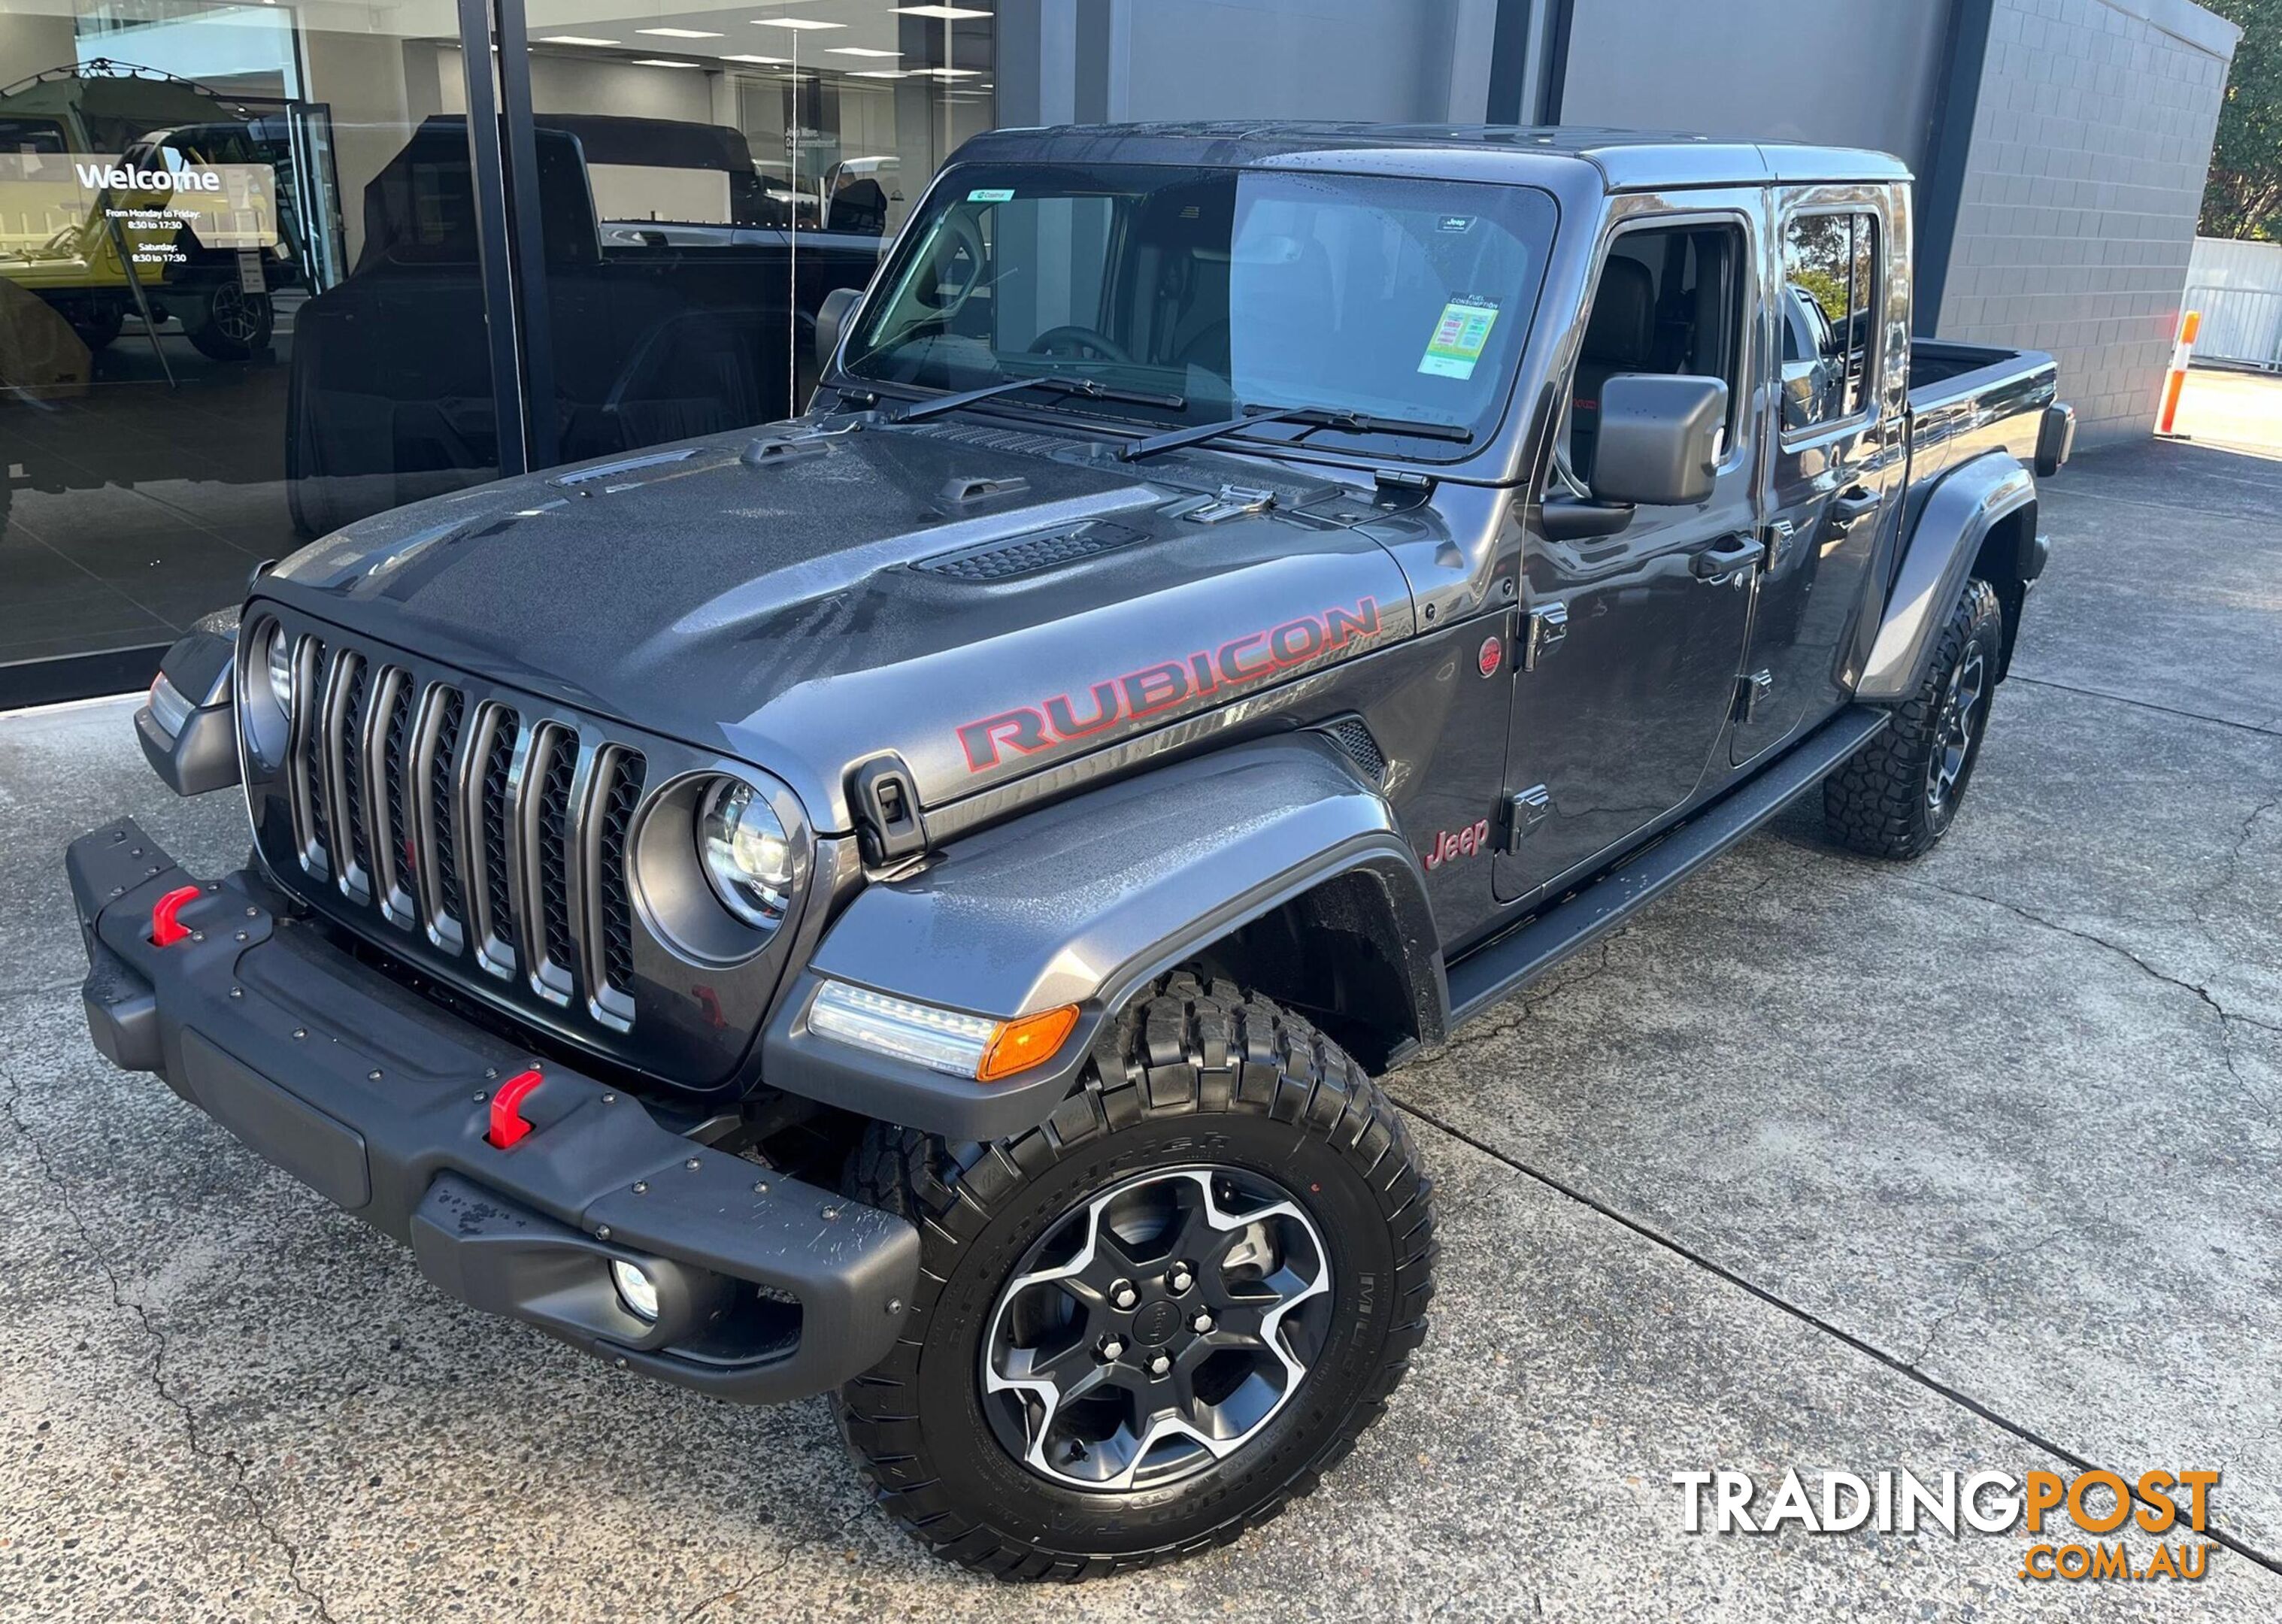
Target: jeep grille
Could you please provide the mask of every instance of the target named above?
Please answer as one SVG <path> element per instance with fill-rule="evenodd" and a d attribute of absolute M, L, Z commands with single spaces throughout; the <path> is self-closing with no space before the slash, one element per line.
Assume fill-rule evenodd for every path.
<path fill-rule="evenodd" d="M 627 871 L 629 834 L 647 769 L 643 752 L 631 744 L 594 736 L 573 717 L 492 696 L 476 701 L 453 681 L 423 678 L 388 658 L 305 633 L 299 640 L 285 800 L 303 871 L 350 905 L 503 983 L 521 983 L 539 998 L 625 1032 L 633 1023 L 633 918 Z"/>

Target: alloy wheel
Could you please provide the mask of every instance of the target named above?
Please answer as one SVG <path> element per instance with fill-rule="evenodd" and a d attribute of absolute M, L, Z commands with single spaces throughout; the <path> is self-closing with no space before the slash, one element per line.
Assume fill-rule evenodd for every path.
<path fill-rule="evenodd" d="M 1316 1224 L 1289 1192 L 1262 1174 L 1205 1165 L 1149 1173 L 1121 1183 L 1059 1218 L 1027 1252 L 997 1300 L 983 1347 L 982 1399 L 994 1434 L 1032 1471 L 1064 1487 L 1106 1492 L 1164 1486 L 1209 1469 L 1255 1439 L 1298 1391 L 1324 1346 L 1333 1298 L 1329 1254 Z"/>
<path fill-rule="evenodd" d="M 1980 649 L 1970 645 L 1948 680 L 1935 727 L 1933 749 L 1928 765 L 1927 802 L 1929 810 L 1937 815 L 1945 810 L 1956 795 L 1971 750 L 1986 691 L 1986 663 Z"/>

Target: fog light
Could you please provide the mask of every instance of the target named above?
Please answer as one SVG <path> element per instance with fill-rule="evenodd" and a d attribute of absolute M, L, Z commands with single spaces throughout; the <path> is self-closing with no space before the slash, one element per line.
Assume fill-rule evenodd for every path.
<path fill-rule="evenodd" d="M 657 1319 L 659 1307 L 656 1286 L 648 1275 L 637 1265 L 624 1260 L 613 1259 L 610 1266 L 613 1281 L 620 1298 L 629 1311 L 646 1322 L 653 1323 Z"/>

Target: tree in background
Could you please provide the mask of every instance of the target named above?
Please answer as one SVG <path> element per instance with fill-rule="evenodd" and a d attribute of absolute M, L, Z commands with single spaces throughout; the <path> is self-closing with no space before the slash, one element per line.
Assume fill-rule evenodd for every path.
<path fill-rule="evenodd" d="M 2273 240 L 2282 237 L 2282 0 L 2201 0 L 2202 4 L 2244 30 L 2233 59 L 2217 129 L 2199 227 L 2202 236 Z"/>

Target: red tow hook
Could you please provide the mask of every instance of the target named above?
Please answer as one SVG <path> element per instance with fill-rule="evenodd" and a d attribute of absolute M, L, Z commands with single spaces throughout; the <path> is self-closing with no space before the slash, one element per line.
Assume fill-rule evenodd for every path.
<path fill-rule="evenodd" d="M 519 1106 L 542 1083 L 542 1074 L 534 1068 L 524 1071 L 501 1084 L 491 1100 L 488 1142 L 501 1149 L 511 1147 L 532 1131 L 533 1125 L 519 1114 Z"/>
<path fill-rule="evenodd" d="M 162 949 L 191 935 L 190 928 L 180 922 L 178 916 L 181 909 L 201 895 L 200 887 L 190 884 L 169 891 L 157 900 L 152 908 L 150 940 Z"/>

